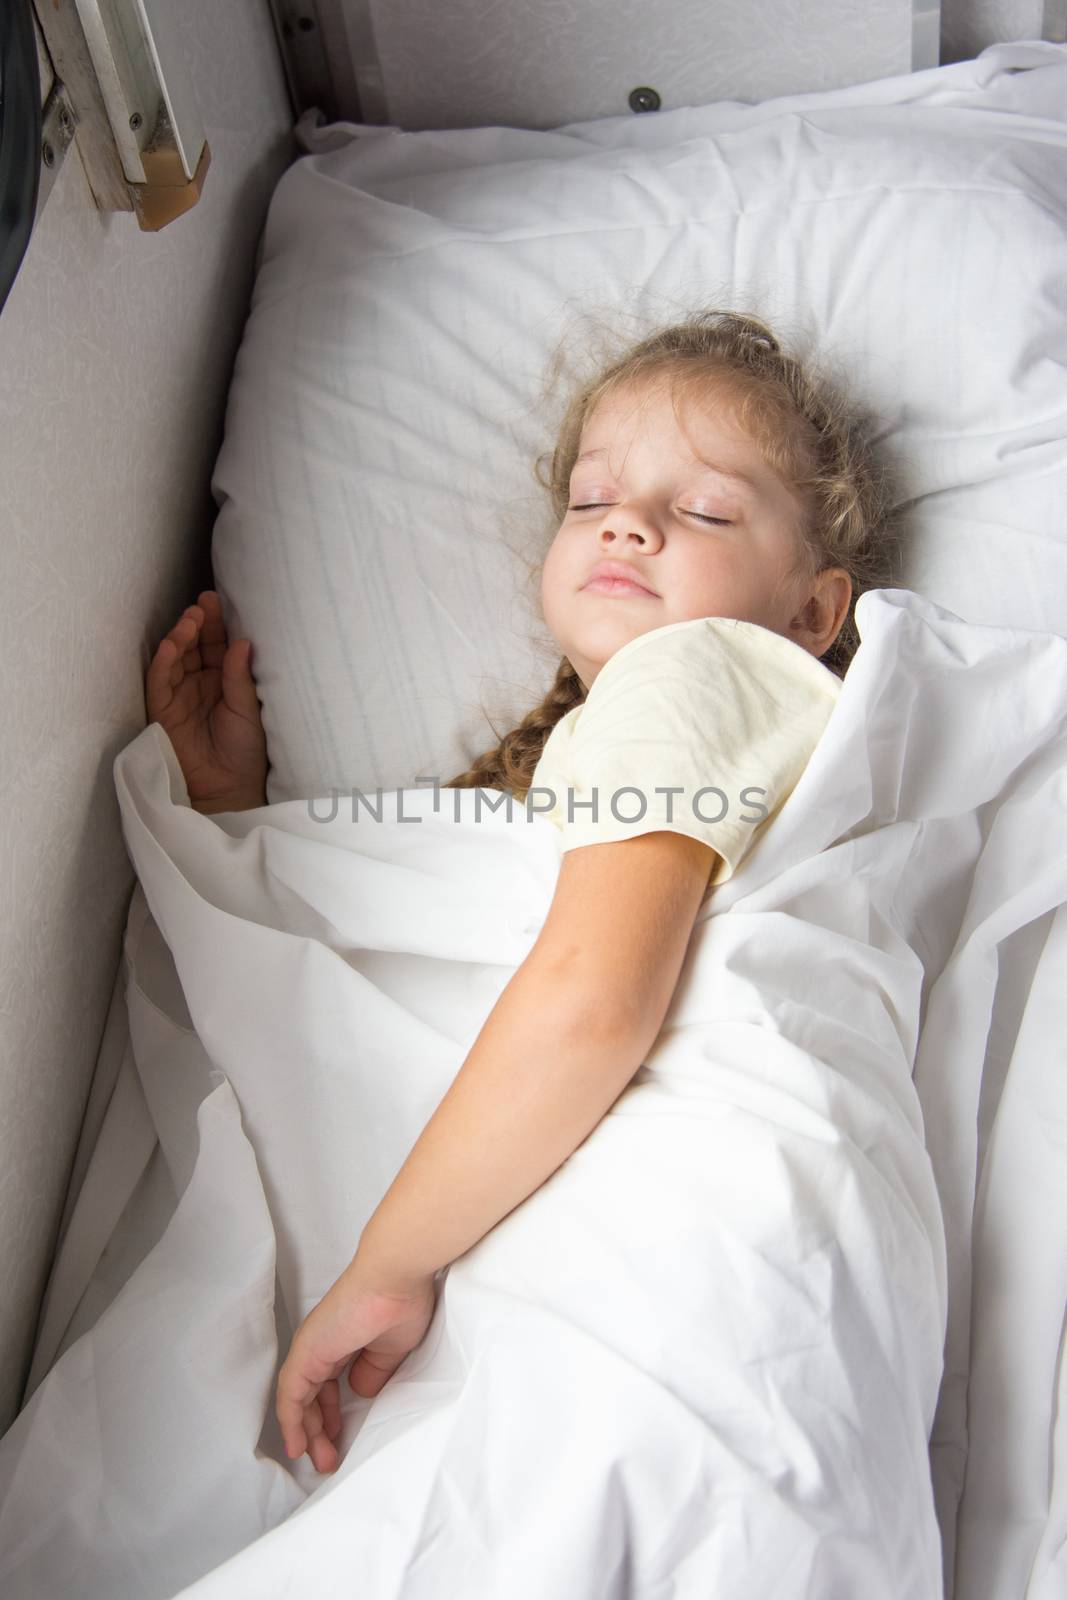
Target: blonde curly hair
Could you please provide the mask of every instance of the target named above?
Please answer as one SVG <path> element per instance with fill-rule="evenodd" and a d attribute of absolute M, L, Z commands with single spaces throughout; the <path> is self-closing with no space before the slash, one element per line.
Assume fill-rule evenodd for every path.
<path fill-rule="evenodd" d="M 770 326 L 755 316 L 711 308 L 656 331 L 616 357 L 576 389 L 564 411 L 555 448 L 538 458 L 534 470 L 537 481 L 548 493 L 557 528 L 568 510 L 570 478 L 584 429 L 596 406 L 617 390 L 650 380 L 666 381 L 673 398 L 713 394 L 755 444 L 772 470 L 791 487 L 806 512 L 797 533 L 797 558 L 790 575 L 812 576 L 830 566 L 847 572 L 853 588 L 849 607 L 835 640 L 820 659 L 842 679 L 860 642 L 854 616 L 857 598 L 869 589 L 894 585 L 903 536 L 894 521 L 888 473 L 874 459 L 867 418 L 833 381 L 785 352 Z M 565 655 L 544 698 L 466 771 L 449 780 L 449 788 L 486 787 L 524 798 L 552 728 L 569 712 L 584 701 L 587 691 Z M 546 389 L 557 381 L 565 359 L 561 340 L 547 370 Z M 539 582 L 547 549 L 529 574 Z"/>

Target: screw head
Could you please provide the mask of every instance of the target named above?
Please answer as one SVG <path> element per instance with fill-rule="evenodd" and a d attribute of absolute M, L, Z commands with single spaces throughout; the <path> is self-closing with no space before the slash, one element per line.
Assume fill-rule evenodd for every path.
<path fill-rule="evenodd" d="M 65 106 L 61 106 L 59 110 L 59 114 L 58 118 L 60 127 L 65 133 L 69 132 L 72 126 L 72 120 L 69 112 Z"/>
<path fill-rule="evenodd" d="M 641 86 L 633 89 L 629 94 L 628 101 L 630 108 L 635 112 L 645 112 L 658 110 L 662 102 L 656 89 L 646 86 Z"/>
<path fill-rule="evenodd" d="M 142 115 L 138 112 L 134 112 L 129 119 L 129 125 L 132 131 L 138 130 L 142 125 L 143 120 Z"/>
<path fill-rule="evenodd" d="M 55 153 L 52 146 L 48 141 L 44 141 L 42 147 L 42 159 L 45 166 L 51 168 L 55 162 Z"/>

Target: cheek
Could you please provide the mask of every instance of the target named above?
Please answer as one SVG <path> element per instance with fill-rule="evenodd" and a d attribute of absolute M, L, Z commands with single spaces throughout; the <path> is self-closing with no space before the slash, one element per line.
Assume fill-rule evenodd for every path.
<path fill-rule="evenodd" d="M 555 537 L 546 556 L 542 571 L 542 589 L 557 589 L 574 568 L 574 552 L 565 534 L 561 533 Z"/>
<path fill-rule="evenodd" d="M 546 619 L 550 619 L 555 597 L 560 593 L 565 565 L 560 541 L 557 537 L 551 546 L 543 564 L 541 576 L 541 594 L 542 606 Z"/>

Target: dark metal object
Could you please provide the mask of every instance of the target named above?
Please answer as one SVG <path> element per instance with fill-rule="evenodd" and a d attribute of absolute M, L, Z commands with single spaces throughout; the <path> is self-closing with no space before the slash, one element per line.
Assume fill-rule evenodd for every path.
<path fill-rule="evenodd" d="M 647 86 L 641 86 L 633 89 L 628 96 L 628 102 L 631 109 L 634 113 L 655 111 L 661 108 L 661 97 L 655 89 Z"/>
<path fill-rule="evenodd" d="M 4 305 L 27 248 L 36 215 L 42 152 L 41 90 L 33 21 L 29 0 L 0 0 L 0 310 Z"/>
<path fill-rule="evenodd" d="M 294 120 L 313 107 L 320 109 L 327 123 L 340 119 L 360 121 L 362 116 L 354 83 L 347 83 L 352 64 L 338 60 L 338 31 L 344 20 L 336 5 L 320 9 L 315 0 L 268 0 Z"/>

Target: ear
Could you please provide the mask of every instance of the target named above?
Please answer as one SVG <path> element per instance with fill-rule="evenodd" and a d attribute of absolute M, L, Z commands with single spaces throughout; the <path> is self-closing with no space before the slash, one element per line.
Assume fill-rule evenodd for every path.
<path fill-rule="evenodd" d="M 821 657 L 834 643 L 847 615 L 852 595 L 851 579 L 845 570 L 839 567 L 822 569 L 811 581 L 805 591 L 801 606 L 790 624 L 790 631 L 795 640 L 817 657 Z"/>

